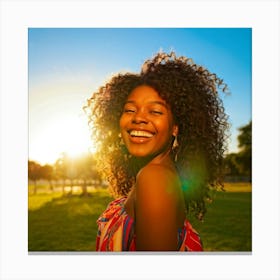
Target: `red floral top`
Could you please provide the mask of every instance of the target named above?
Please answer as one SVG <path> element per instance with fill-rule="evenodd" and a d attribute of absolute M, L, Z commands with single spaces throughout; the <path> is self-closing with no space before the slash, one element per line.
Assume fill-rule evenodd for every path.
<path fill-rule="evenodd" d="M 126 212 L 124 208 L 124 203 L 127 197 L 123 197 L 113 201 L 109 204 L 107 208 L 102 214 L 97 221 L 98 226 L 98 230 L 96 242 L 96 251 L 136 251 L 135 240 L 136 238 L 134 228 L 134 221 Z M 198 233 L 194 230 L 189 222 L 185 220 L 183 228 L 178 229 L 178 251 L 203 251 L 202 244 Z"/>

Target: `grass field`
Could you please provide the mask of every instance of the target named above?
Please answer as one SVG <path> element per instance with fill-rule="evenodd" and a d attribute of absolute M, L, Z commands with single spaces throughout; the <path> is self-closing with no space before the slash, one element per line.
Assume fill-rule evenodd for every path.
<path fill-rule="evenodd" d="M 217 192 L 215 197 L 212 203 L 208 205 L 207 213 L 203 222 L 200 222 L 195 219 L 191 219 L 191 222 L 194 228 L 200 233 L 205 251 L 227 251 L 231 252 L 236 251 L 252 251 L 252 243 L 251 239 L 252 231 L 251 205 L 252 197 L 249 184 L 244 187 L 232 184 L 227 186 L 227 192 Z"/>
<path fill-rule="evenodd" d="M 96 234 L 97 229 L 96 220 L 112 199 L 104 189 L 100 189 L 90 192 L 91 196 L 84 197 L 77 193 L 71 196 L 64 195 L 60 192 L 41 192 L 35 195 L 29 193 L 28 210 L 28 245 L 29 251 L 94 251 Z M 225 252 L 226 251 L 233 252 L 251 251 L 251 235 L 252 231 L 251 210 L 251 184 L 232 183 L 226 185 L 226 192 L 217 192 L 212 203 L 208 205 L 208 210 L 203 223 L 191 218 L 191 222 L 194 228 L 200 233 L 205 251 Z"/>

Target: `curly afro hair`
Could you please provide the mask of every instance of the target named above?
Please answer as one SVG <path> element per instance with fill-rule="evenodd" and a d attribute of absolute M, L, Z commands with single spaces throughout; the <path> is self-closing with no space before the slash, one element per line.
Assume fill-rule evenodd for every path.
<path fill-rule="evenodd" d="M 218 95 L 219 88 L 226 93 L 227 87 L 220 78 L 203 67 L 194 64 L 192 60 L 182 56 L 178 58 L 174 52 L 168 53 L 158 53 L 151 60 L 147 60 L 143 65 L 140 74 L 129 73 L 116 75 L 89 98 L 86 108 L 92 132 L 92 137 L 97 150 L 100 169 L 104 171 L 109 182 L 111 190 L 115 196 L 122 196 L 127 195 L 134 183 L 136 175 L 141 167 L 135 158 L 130 155 L 121 141 L 119 123 L 125 101 L 133 89 L 140 85 L 148 85 L 155 89 L 158 93 L 169 105 L 176 123 L 179 129 L 178 141 L 179 147 L 172 151 L 172 155 L 180 177 L 185 197 L 186 209 L 195 214 L 198 218 L 202 218 L 206 211 L 205 203 L 213 189 L 223 188 L 223 157 L 226 147 L 228 124 L 228 118 L 224 111 L 222 102 Z"/>

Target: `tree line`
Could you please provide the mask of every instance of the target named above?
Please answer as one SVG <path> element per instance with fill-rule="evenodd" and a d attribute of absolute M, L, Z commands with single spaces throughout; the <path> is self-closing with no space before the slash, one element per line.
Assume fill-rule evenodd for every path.
<path fill-rule="evenodd" d="M 37 182 L 40 180 L 46 180 L 49 184 L 50 190 L 54 190 L 54 185 L 61 185 L 63 194 L 65 191 L 65 187 L 68 186 L 70 187 L 70 193 L 72 193 L 74 186 L 80 186 L 82 189 L 82 194 L 87 196 L 88 192 L 87 188 L 90 185 L 96 185 L 100 186 L 102 183 L 102 175 L 97 171 L 96 166 L 96 162 L 93 154 L 89 153 L 74 158 L 67 155 L 67 153 L 62 153 L 60 157 L 56 161 L 53 165 L 49 164 L 42 165 L 37 162 L 32 160 L 28 160 L 28 179 L 32 181 L 34 185 L 33 193 L 36 194 L 37 192 Z"/>
<path fill-rule="evenodd" d="M 247 178 L 251 183 L 252 179 L 252 120 L 249 123 L 239 128 L 239 133 L 237 138 L 239 151 L 238 153 L 232 153 L 228 154 L 225 158 L 225 171 L 227 177 L 236 178 L 242 178 L 240 177 Z"/>

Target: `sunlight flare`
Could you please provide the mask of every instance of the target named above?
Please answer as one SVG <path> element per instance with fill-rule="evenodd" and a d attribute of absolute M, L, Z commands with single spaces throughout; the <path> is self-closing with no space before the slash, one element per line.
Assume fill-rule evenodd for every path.
<path fill-rule="evenodd" d="M 67 153 L 69 156 L 74 157 L 84 153 L 88 152 L 89 150 L 94 151 L 90 137 L 90 133 L 88 128 L 86 119 L 81 117 L 69 116 L 58 117 L 56 122 L 51 121 L 47 122 L 46 126 L 37 134 L 37 140 L 36 138 L 32 147 L 32 153 L 30 153 L 30 157 L 36 157 L 34 158 L 42 163 L 54 163 L 63 152 Z"/>

